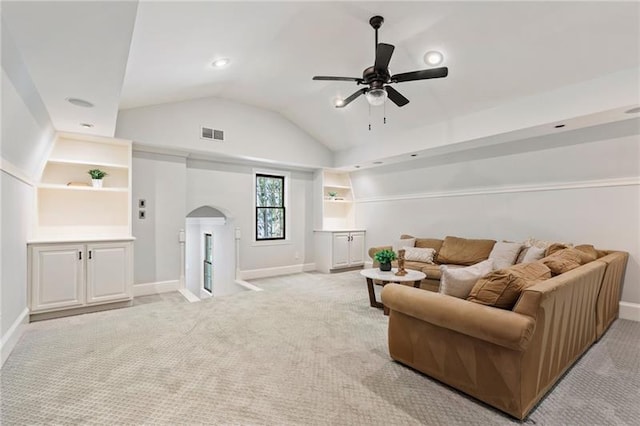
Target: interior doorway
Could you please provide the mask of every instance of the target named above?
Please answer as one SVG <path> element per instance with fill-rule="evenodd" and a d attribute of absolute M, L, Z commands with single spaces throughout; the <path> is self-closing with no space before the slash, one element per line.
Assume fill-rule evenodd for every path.
<path fill-rule="evenodd" d="M 235 283 L 235 243 L 233 219 L 220 209 L 210 206 L 201 206 L 191 211 L 186 217 L 185 238 L 185 269 L 184 273 L 186 289 L 200 299 L 238 292 L 238 287 Z"/>

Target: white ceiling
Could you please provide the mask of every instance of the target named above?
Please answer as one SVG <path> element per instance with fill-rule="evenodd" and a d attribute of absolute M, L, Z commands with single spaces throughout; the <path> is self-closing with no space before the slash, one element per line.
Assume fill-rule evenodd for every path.
<path fill-rule="evenodd" d="M 636 2 L 471 2 L 143 2 L 126 4 L 121 2 L 21 3 L 4 16 L 30 70 L 54 122 L 78 125 L 76 118 L 69 119 L 69 107 L 62 101 L 67 96 L 87 97 L 97 105 L 108 105 L 108 110 L 92 118 L 100 128 L 113 128 L 118 105 L 121 109 L 208 96 L 227 98 L 279 112 L 336 152 L 360 146 L 368 142 L 369 107 L 363 97 L 342 110 L 333 107 L 333 99 L 351 94 L 359 88 L 353 83 L 311 81 L 313 75 L 361 76 L 362 70 L 372 65 L 374 53 L 374 32 L 367 22 L 375 13 L 385 16 L 379 40 L 397 46 L 390 65 L 392 74 L 426 68 L 421 58 L 427 50 L 443 50 L 449 78 L 405 83 L 394 86 L 412 102 L 401 109 L 392 104 L 386 105 L 387 131 L 419 129 L 424 124 L 446 122 L 462 116 L 514 102 L 525 97 L 640 66 L 640 4 Z M 232 63 L 224 69 L 213 69 L 209 63 L 217 57 L 229 57 Z M 373 124 L 380 124 L 382 109 L 372 111 Z M 130 46 L 124 46 L 135 16 Z M 83 46 L 91 45 L 95 54 L 88 54 Z M 103 11 L 88 10 L 92 4 Z M 129 58 L 119 61 L 124 52 Z"/>

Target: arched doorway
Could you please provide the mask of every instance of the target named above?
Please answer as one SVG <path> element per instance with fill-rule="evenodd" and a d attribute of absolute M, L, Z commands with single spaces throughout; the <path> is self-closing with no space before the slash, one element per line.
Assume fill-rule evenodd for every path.
<path fill-rule="evenodd" d="M 204 298 L 223 295 L 238 292 L 238 286 L 234 283 L 235 273 L 235 246 L 233 222 L 232 218 L 221 209 L 210 206 L 201 206 L 191 211 L 186 218 L 185 247 L 185 288 L 200 299 Z"/>

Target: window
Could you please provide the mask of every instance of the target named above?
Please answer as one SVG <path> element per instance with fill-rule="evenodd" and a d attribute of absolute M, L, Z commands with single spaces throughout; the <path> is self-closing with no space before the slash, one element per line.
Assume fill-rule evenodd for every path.
<path fill-rule="evenodd" d="M 204 241 L 205 245 L 204 249 L 205 253 L 204 258 L 204 268 L 203 285 L 204 289 L 210 293 L 212 293 L 213 269 L 212 237 L 212 234 L 208 233 L 205 233 L 204 236 L 205 237 Z"/>
<path fill-rule="evenodd" d="M 256 173 L 255 187 L 256 199 L 256 241 L 273 240 L 285 240 L 285 177 L 281 175 L 276 175 Z"/>

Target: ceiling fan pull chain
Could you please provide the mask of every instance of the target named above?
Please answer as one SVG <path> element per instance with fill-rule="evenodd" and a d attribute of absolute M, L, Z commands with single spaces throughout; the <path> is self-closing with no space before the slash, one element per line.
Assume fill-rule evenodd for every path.
<path fill-rule="evenodd" d="M 371 130 L 371 106 L 369 103 L 368 107 L 369 115 L 369 121 L 368 128 L 370 132 Z"/>
<path fill-rule="evenodd" d="M 386 124 L 386 100 L 383 105 L 383 124 Z"/>

